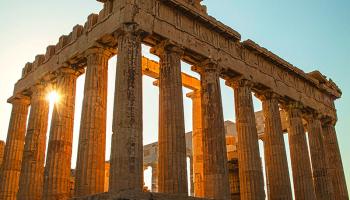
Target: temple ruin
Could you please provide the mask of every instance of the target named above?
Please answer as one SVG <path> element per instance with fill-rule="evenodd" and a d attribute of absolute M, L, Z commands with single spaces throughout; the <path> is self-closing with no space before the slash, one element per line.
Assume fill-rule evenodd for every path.
<path fill-rule="evenodd" d="M 80 128 L 73 198 L 79 200 L 97 199 L 150 200 L 181 199 L 187 200 L 206 199 L 224 200 L 233 199 L 230 191 L 238 186 L 231 184 L 238 179 L 229 172 L 238 167 L 239 199 L 249 200 L 273 199 L 317 200 L 322 199 L 349 200 L 343 167 L 335 129 L 337 114 L 334 102 L 343 94 L 336 84 L 318 71 L 307 73 L 250 40 L 242 41 L 239 33 L 208 15 L 205 7 L 200 0 L 97 0 L 103 3 L 103 9 L 97 14 L 89 15 L 84 26 L 76 24 L 71 33 L 60 37 L 57 44 L 48 46 L 45 54 L 36 55 L 34 62 L 28 62 L 23 69 L 22 77 L 15 85 L 13 95 L 7 101 L 13 105 L 1 169 L 0 200 L 70 200 L 71 166 L 76 84 L 77 77 L 85 73 L 85 86 Z M 144 168 L 142 86 L 142 75 L 157 79 L 156 84 L 159 88 L 159 135 L 157 149 L 157 192 L 144 191 L 143 172 Z M 220 82 L 223 78 L 227 86 L 234 90 L 234 98 L 237 138 L 237 161 L 228 161 Z M 182 87 L 187 87 L 193 91 L 186 96 L 192 99 L 193 105 L 192 157 L 193 179 L 193 197 L 188 195 L 186 160 L 187 156 Z M 113 128 L 113 138 L 106 138 L 106 119 L 108 60 L 117 54 L 117 68 L 114 99 Z M 252 99 L 254 95 L 261 100 L 263 109 L 263 135 L 267 188 L 265 192 L 261 160 L 258 143 L 259 137 Z M 47 92 L 54 88 L 61 96 L 61 100 L 55 104 L 50 128 L 48 124 L 49 102 L 45 99 Z M 105 163 L 106 139 L 112 140 L 108 192 L 105 192 Z M 188 63 L 200 76 L 200 80 L 181 72 L 181 61 Z M 151 53 L 159 57 L 159 64 L 142 56 L 142 45 L 151 46 Z M 286 130 L 290 148 L 292 175 L 288 172 L 287 154 L 283 136 Z M 49 141 L 46 155 L 46 136 Z M 289 177 L 293 176 L 293 186 Z"/>

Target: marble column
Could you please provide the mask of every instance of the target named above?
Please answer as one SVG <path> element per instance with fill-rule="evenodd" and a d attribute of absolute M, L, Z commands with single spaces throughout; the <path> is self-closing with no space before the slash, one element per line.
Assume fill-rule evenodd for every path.
<path fill-rule="evenodd" d="M 328 170 L 329 175 L 331 178 L 334 194 L 335 195 L 334 199 L 344 200 L 348 200 L 349 198 L 346 183 L 344 171 L 339 147 L 335 127 L 336 122 L 332 120 L 333 121 L 328 121 L 323 123 L 323 141 L 325 152 Z"/>
<path fill-rule="evenodd" d="M 197 197 L 204 197 L 204 185 L 203 152 L 203 140 L 202 121 L 201 98 L 201 93 L 199 89 L 188 94 L 186 96 L 192 99 L 192 124 L 193 128 L 192 135 L 192 142 L 193 158 L 194 190 L 194 196 Z"/>
<path fill-rule="evenodd" d="M 5 142 L 4 141 L 0 141 L 0 177 L 1 175 L 1 169 L 3 161 L 4 155 L 5 146 Z M 1 176 L 0 178 L 1 180 Z"/>
<path fill-rule="evenodd" d="M 227 84 L 234 88 L 234 94 L 236 118 L 236 126 L 238 138 L 238 151 L 239 169 L 240 187 L 240 191 L 241 199 L 246 200 L 254 200 L 265 199 L 264 185 L 261 161 L 259 150 L 258 135 L 256 125 L 255 116 L 252 97 L 252 87 L 253 85 L 251 81 L 244 79 L 239 79 L 237 80 L 228 81 Z"/>
<path fill-rule="evenodd" d="M 214 62 L 206 61 L 200 64 L 201 68 L 200 74 L 201 76 L 201 98 L 202 120 L 203 142 L 203 160 L 204 178 L 203 176 L 204 184 L 204 195 L 206 198 L 223 199 L 229 199 L 230 197 L 228 171 L 227 156 L 225 132 L 223 114 L 220 84 L 220 67 Z"/>
<path fill-rule="evenodd" d="M 307 128 L 309 143 L 310 153 L 312 164 L 312 169 L 313 179 L 316 197 L 316 199 L 321 200 L 326 200 L 335 199 L 333 192 L 333 186 L 330 178 L 327 171 L 327 166 L 325 152 L 322 137 L 323 136 L 321 123 L 319 115 L 315 114 L 310 114 L 306 117 L 307 123 Z"/>
<path fill-rule="evenodd" d="M 26 96 L 22 96 L 18 97 L 14 97 L 8 102 L 12 104 L 11 120 L 10 120 L 5 148 L 4 155 L 3 163 L 0 176 L 0 200 L 16 200 L 16 195 L 18 191 L 19 186 L 19 182 L 23 153 L 25 136 L 27 119 L 28 111 L 28 107 L 30 103 L 30 99 Z"/>
<path fill-rule="evenodd" d="M 73 132 L 74 116 L 75 106 L 76 84 L 77 77 L 82 73 L 67 67 L 68 68 L 61 68 L 57 75 L 57 91 L 60 96 L 60 100 L 55 105 L 53 112 L 51 124 L 47 155 L 45 170 L 44 185 L 44 200 L 54 200 L 58 199 L 62 200 L 70 198 L 70 189 L 71 163 L 72 152 Z"/>
<path fill-rule="evenodd" d="M 158 163 L 154 163 L 156 164 L 152 164 L 152 177 L 151 182 L 152 180 L 152 186 L 151 191 L 154 192 L 158 192 Z"/>
<path fill-rule="evenodd" d="M 109 192 L 119 192 L 123 190 L 130 190 L 143 191 L 143 141 L 142 137 L 143 127 L 142 104 L 142 70 L 141 41 L 141 37 L 136 31 L 136 25 L 125 25 L 123 30 L 118 36 L 118 52 L 117 67 L 115 89 L 114 110 L 113 115 L 113 127 L 110 176 L 110 183 Z"/>
<path fill-rule="evenodd" d="M 189 168 L 190 172 L 190 180 L 189 178 L 190 182 L 190 189 L 189 193 L 190 191 L 190 196 L 194 196 L 194 177 L 193 162 L 193 156 L 191 155 L 189 156 L 190 162 L 190 170 Z M 191 153 L 192 155 L 192 152 Z"/>
<path fill-rule="evenodd" d="M 90 195 L 104 192 L 105 172 L 106 133 L 107 90 L 108 76 L 108 61 L 112 54 L 112 52 L 102 48 L 93 48 L 95 49 L 90 49 L 86 52 L 87 62 L 83 104 L 80 127 L 77 162 L 76 167 L 75 190 L 75 196 L 77 197 Z"/>
<path fill-rule="evenodd" d="M 33 87 L 32 91 L 31 102 L 31 106 L 27 131 L 25 139 L 25 143 L 20 177 L 19 187 L 19 191 L 17 195 L 17 200 L 42 200 L 43 188 L 44 171 L 44 167 L 46 148 L 46 138 L 48 122 L 49 106 L 49 101 L 46 99 L 47 91 L 46 87 L 43 85 L 38 85 Z"/>
<path fill-rule="evenodd" d="M 285 108 L 287 112 L 287 120 L 289 125 L 288 130 L 289 141 L 292 170 L 294 186 L 295 200 L 304 200 L 306 199 L 311 200 L 315 200 L 316 198 L 314 190 L 312 176 L 311 167 L 306 136 L 302 119 L 301 106 L 296 103 L 291 103 Z"/>
<path fill-rule="evenodd" d="M 159 149 L 158 158 L 158 191 L 162 193 L 179 194 L 188 195 L 187 171 L 186 162 L 186 145 L 184 119 L 182 84 L 181 69 L 181 62 L 182 50 L 169 42 L 163 42 L 157 46 L 152 48 L 152 52 L 160 57 L 159 82 L 159 126 L 158 145 Z"/>
<path fill-rule="evenodd" d="M 280 114 L 279 104 L 277 95 L 271 92 L 267 92 L 262 95 L 258 96 L 262 102 L 263 111 L 265 127 L 264 132 L 264 150 L 265 160 L 266 176 L 268 184 L 268 199 L 279 199 L 292 200 L 291 182 L 290 181 L 288 165 L 285 145 L 283 136 L 282 125 Z"/>

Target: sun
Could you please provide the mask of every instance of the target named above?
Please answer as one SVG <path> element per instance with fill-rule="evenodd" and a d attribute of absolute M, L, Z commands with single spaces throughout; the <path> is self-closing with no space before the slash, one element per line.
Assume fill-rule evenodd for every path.
<path fill-rule="evenodd" d="M 60 98 L 60 96 L 56 91 L 52 91 L 48 93 L 47 98 L 48 101 L 53 104 L 59 102 Z"/>

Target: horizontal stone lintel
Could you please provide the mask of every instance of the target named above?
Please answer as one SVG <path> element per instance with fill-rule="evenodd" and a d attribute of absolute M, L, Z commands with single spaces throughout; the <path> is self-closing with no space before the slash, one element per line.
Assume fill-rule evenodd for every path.
<path fill-rule="evenodd" d="M 17 82 L 15 86 L 13 95 L 22 94 L 32 86 L 42 81 L 45 77 L 50 76 L 61 67 L 70 65 L 83 57 L 86 50 L 97 45 L 109 45 L 108 42 L 115 48 L 116 43 L 113 39 L 113 35 L 121 29 L 124 23 L 129 22 L 138 24 L 138 28 L 150 34 L 144 40 L 145 43 L 152 46 L 157 43 L 161 39 L 169 39 L 182 46 L 185 50 L 184 60 L 192 65 L 196 65 L 200 59 L 215 59 L 223 70 L 222 74 L 222 78 L 228 79 L 238 75 L 252 80 L 265 88 L 268 88 L 281 96 L 281 97 L 302 103 L 303 105 L 329 117 L 336 119 L 336 112 L 333 101 L 340 97 L 339 91 L 325 86 L 317 86 L 317 82 L 307 79 L 307 74 L 287 68 L 280 63 L 275 63 L 268 59 L 261 53 L 257 54 L 256 50 L 246 47 L 238 41 L 231 39 L 227 39 L 226 35 L 222 33 L 218 33 L 217 28 L 223 31 L 219 26 L 215 29 L 209 27 L 213 32 L 216 42 L 209 40 L 204 40 L 203 37 L 212 37 L 209 35 L 196 35 L 180 28 L 190 15 L 184 15 L 180 24 L 173 24 L 170 19 L 166 21 L 161 17 L 157 16 L 155 9 L 150 10 L 144 5 L 140 6 L 136 14 L 133 6 L 121 5 L 121 2 L 130 3 L 129 1 L 114 1 L 114 7 L 113 12 L 103 19 L 98 21 L 89 31 L 81 35 L 74 41 L 66 45 L 59 51 L 54 54 L 50 59 L 46 60 L 32 72 L 28 74 Z M 273 71 L 280 70 L 282 77 L 288 75 L 302 84 L 299 88 L 278 77 L 280 74 L 270 74 L 263 71 L 263 66 L 266 66 Z M 194 21 L 198 21 L 197 28 L 202 29 L 208 28 L 208 26 L 203 24 L 203 20 L 198 18 L 188 18 Z M 317 93 L 319 98 L 315 99 L 302 89 L 304 86 Z M 150 2 L 158 2 L 160 6 L 166 8 L 170 4 L 157 0 L 147 1 Z M 205 18 L 214 24 L 219 23 L 213 18 L 209 16 Z M 180 10 L 174 9 L 167 10 L 167 12 L 179 12 L 183 10 L 182 6 Z M 320 101 L 321 100 L 327 99 L 327 103 Z M 195 12 L 192 9 L 187 12 Z M 105 42 L 104 38 L 109 38 Z"/>

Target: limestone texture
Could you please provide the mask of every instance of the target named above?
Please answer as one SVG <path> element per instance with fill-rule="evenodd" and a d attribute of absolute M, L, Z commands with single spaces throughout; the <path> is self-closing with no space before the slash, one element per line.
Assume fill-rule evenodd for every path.
<path fill-rule="evenodd" d="M 30 103 L 30 99 L 26 96 L 23 96 L 11 99 L 12 108 L 11 117 L 9 125 L 4 154 L 3 162 L 1 170 L 0 179 L 0 200 L 16 200 L 16 196 L 19 188 L 19 181 L 22 161 L 26 128 L 27 117 L 28 113 L 28 107 Z"/>
<path fill-rule="evenodd" d="M 337 199 L 342 200 L 347 200 L 349 199 L 349 195 L 347 189 L 343 165 L 342 163 L 341 156 L 339 148 L 338 141 L 336 134 L 335 125 L 335 121 L 328 121 L 324 123 L 323 124 L 323 142 L 325 150 L 327 164 L 328 170 L 327 170 L 330 175 L 332 183 L 333 183 L 333 189 L 335 197 L 333 198 Z"/>
<path fill-rule="evenodd" d="M 200 65 L 204 68 L 200 73 L 201 77 L 201 98 L 202 120 L 203 142 L 203 158 L 204 180 L 204 196 L 208 198 L 221 199 L 228 199 L 230 196 L 229 189 L 228 168 L 227 164 L 225 132 L 224 125 L 222 105 L 219 76 L 220 72 L 215 62 L 206 61 Z"/>
<path fill-rule="evenodd" d="M 29 119 L 25 141 L 19 186 L 19 190 L 17 196 L 17 200 L 42 200 L 43 188 L 44 172 L 44 168 L 46 145 L 46 136 L 48 124 L 49 104 L 48 100 L 46 99 L 47 91 L 46 87 L 43 85 L 38 85 L 32 89 L 31 104 Z"/>
<path fill-rule="evenodd" d="M 286 199 L 292 200 L 292 193 L 288 167 L 286 150 L 283 135 L 279 104 L 278 100 L 278 96 L 273 93 L 274 92 L 267 91 L 259 98 L 262 100 L 262 104 L 264 115 L 264 124 L 265 129 L 263 138 L 264 146 L 266 177 L 268 183 L 267 188 L 267 193 L 268 199 Z"/>
<path fill-rule="evenodd" d="M 333 191 L 333 185 L 331 181 L 331 178 L 328 173 L 327 168 L 327 163 L 324 146 L 322 138 L 323 135 L 321 123 L 321 120 L 317 114 L 312 114 L 306 117 L 307 123 L 307 129 L 309 142 L 310 154 L 312 166 L 312 170 L 314 185 L 315 189 L 316 199 L 322 199 L 326 200 L 331 199 L 335 199 Z"/>
<path fill-rule="evenodd" d="M 159 146 L 158 163 L 158 191 L 162 193 L 187 195 L 188 193 L 186 157 L 186 144 L 185 135 L 184 114 L 181 71 L 181 58 L 183 51 L 178 47 L 166 41 L 160 44 L 151 51 L 160 56 L 159 92 L 159 129 L 158 142 Z"/>
<path fill-rule="evenodd" d="M 122 31 L 118 36 L 118 54 L 116 78 L 115 89 L 114 110 L 113 115 L 113 128 L 111 157 L 110 162 L 111 162 L 109 192 L 119 192 L 125 190 L 143 191 L 143 141 L 142 133 L 143 129 L 142 102 L 142 93 L 141 40 L 141 36 L 134 30 L 138 27 L 132 25 L 125 25 Z"/>
<path fill-rule="evenodd" d="M 187 95 L 189 97 L 192 99 L 192 121 L 193 125 L 192 138 L 193 163 L 194 185 L 194 196 L 197 197 L 204 197 L 204 179 L 203 156 L 203 140 L 202 117 L 201 98 L 201 94 L 200 90 L 197 90 Z"/>
<path fill-rule="evenodd" d="M 57 79 L 57 91 L 60 96 L 60 100 L 55 104 L 52 117 L 49 140 L 47 154 L 44 176 L 44 187 L 43 200 L 55 200 L 59 199 L 62 200 L 69 199 L 70 195 L 70 172 L 72 152 L 73 132 L 74 115 L 75 105 L 76 83 L 77 78 L 81 73 L 71 68 L 67 67 L 68 68 L 63 68 L 59 71 Z"/>
<path fill-rule="evenodd" d="M 96 48 L 87 51 L 87 65 L 85 81 L 84 96 L 81 119 L 78 152 L 76 168 L 75 193 L 76 197 L 95 194 L 104 192 L 105 165 L 106 139 L 107 95 L 108 71 L 108 60 L 111 56 L 111 52 L 102 48 Z"/>
<path fill-rule="evenodd" d="M 310 160 L 306 138 L 306 135 L 302 119 L 301 106 L 297 103 L 293 102 L 287 106 L 287 119 L 289 123 L 288 136 L 289 140 L 290 152 L 292 166 L 292 170 L 294 187 L 295 199 L 300 200 L 305 199 L 314 200 L 316 199 L 313 182 L 312 175 Z"/>
<path fill-rule="evenodd" d="M 254 113 L 254 110 L 252 96 L 252 82 L 243 78 L 238 80 L 234 80 L 230 83 L 234 89 L 235 107 L 237 128 L 238 138 L 238 156 L 240 171 L 239 169 L 240 187 L 240 194 L 242 199 L 247 200 L 252 200 L 265 199 L 263 176 L 259 150 L 258 137 Z"/>

